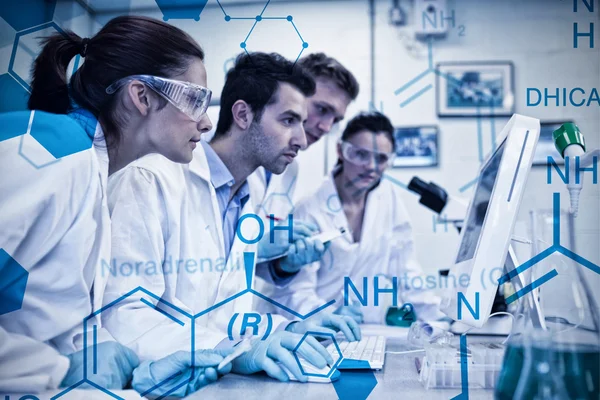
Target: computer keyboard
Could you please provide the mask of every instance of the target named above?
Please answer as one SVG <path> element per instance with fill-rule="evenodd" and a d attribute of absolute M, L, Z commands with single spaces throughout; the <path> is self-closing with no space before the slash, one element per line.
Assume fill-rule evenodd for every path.
<path fill-rule="evenodd" d="M 349 342 L 345 340 L 336 340 L 344 358 L 337 369 L 382 369 L 385 360 L 386 336 L 365 336 L 359 341 Z M 327 348 L 328 352 L 333 356 L 334 360 L 338 358 L 339 354 L 333 342 Z"/>

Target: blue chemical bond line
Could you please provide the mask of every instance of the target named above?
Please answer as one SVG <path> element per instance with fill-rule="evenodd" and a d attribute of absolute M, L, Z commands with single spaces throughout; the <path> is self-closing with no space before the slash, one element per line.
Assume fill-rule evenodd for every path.
<path fill-rule="evenodd" d="M 416 83 L 428 75 L 432 73 L 456 84 L 460 86 L 461 81 L 447 74 L 440 71 L 433 66 L 433 38 L 429 36 L 428 41 L 428 69 L 427 69 L 401 87 L 395 90 L 394 93 L 397 96 Z M 431 89 L 434 85 L 429 84 L 401 103 L 399 106 L 403 108 Z"/>
<path fill-rule="evenodd" d="M 36 169 L 40 169 L 48 166 L 49 165 L 54 164 L 60 161 L 60 157 L 55 160 L 42 164 L 36 164 L 31 158 L 27 157 L 23 151 L 23 140 L 25 139 L 25 135 L 30 132 L 30 130 L 26 130 L 28 131 L 23 135 L 22 134 L 19 140 L 19 155 L 24 159 Z M 34 112 L 33 110 L 31 113 L 31 117 L 33 118 Z M 29 126 L 31 127 L 31 123 Z"/>
<path fill-rule="evenodd" d="M 294 186 L 298 176 L 295 176 L 290 183 L 288 187 L 285 192 L 275 192 L 268 195 L 261 204 L 258 205 L 258 208 L 263 210 L 265 215 L 269 215 L 267 208 L 272 209 L 269 205 L 273 202 L 276 197 L 283 197 L 284 201 L 288 202 L 290 207 L 289 214 L 293 214 L 294 209 L 295 211 L 295 206 L 290 195 L 291 190 Z"/>
<path fill-rule="evenodd" d="M 432 215 L 433 227 L 433 232 L 435 233 L 437 232 L 436 225 L 444 225 L 444 232 L 448 232 L 448 222 L 446 219 L 447 216 L 445 214 L 438 217 L 437 218 L 435 214 Z"/>
<path fill-rule="evenodd" d="M 62 28 L 53 21 L 48 21 L 25 29 L 19 30 L 15 35 L 13 46 L 8 66 L 7 79 L 16 81 L 21 88 L 28 94 L 31 92 L 31 86 L 15 71 L 14 66 L 21 37 L 50 28 L 52 28 L 62 35 L 66 37 L 66 34 Z M 33 111 L 27 131 L 21 133 L 20 136 L 21 136 L 18 148 L 18 154 L 36 169 L 42 168 L 60 161 L 60 158 L 40 165 L 36 163 L 24 154 L 22 150 L 23 147 L 24 135 L 34 133 L 31 132 L 33 119 Z M 80 60 L 80 56 L 77 55 L 74 62 L 72 73 L 75 73 L 79 65 Z M 20 46 L 30 55 L 35 56 L 30 49 L 24 46 Z M 14 93 L 14 97 L 18 97 L 18 93 Z M 9 139 L 7 137 L 2 139 Z"/>
<path fill-rule="evenodd" d="M 560 243 L 560 193 L 553 193 L 553 244 L 548 248 L 505 275 L 498 280 L 499 285 L 509 281 L 513 278 L 556 252 L 560 253 L 583 266 L 600 275 L 600 267 L 564 247 Z M 506 299 L 507 304 L 512 303 L 559 274 L 555 269 L 552 270 L 523 288 Z"/>
<path fill-rule="evenodd" d="M 63 29 L 53 21 L 51 21 L 46 23 L 23 30 L 16 33 L 9 63 L 8 74 L 16 80 L 27 92 L 31 93 L 31 87 L 27 82 L 14 71 L 14 64 L 17 51 L 19 47 L 19 39 L 23 36 L 43 30 L 49 28 L 53 28 L 64 36 L 67 37 Z M 76 56 L 73 73 L 77 70 L 80 59 L 79 55 Z M 31 49 L 26 49 L 27 52 L 31 55 Z"/>
<path fill-rule="evenodd" d="M 144 293 L 161 304 L 161 308 L 155 306 L 146 299 L 141 297 L 140 301 L 180 325 L 185 326 L 187 322 L 182 321 L 167 312 L 164 308 L 169 308 L 187 318 L 191 324 L 191 362 L 194 366 L 195 348 L 195 320 L 200 317 L 248 293 L 252 294 L 286 311 L 301 320 L 306 319 L 334 304 L 337 300 L 332 300 L 306 314 L 301 314 L 252 289 L 252 276 L 256 254 L 252 252 L 244 252 L 244 263 L 247 287 L 238 293 L 194 315 L 164 300 L 155 294 L 140 286 L 123 295 L 86 317 L 83 321 L 83 332 L 84 364 L 83 379 L 54 396 L 52 400 L 59 398 L 85 383 L 89 384 L 116 399 L 122 398 L 91 381 L 88 375 L 88 340 L 87 336 L 88 328 L 88 321 L 99 318 L 101 313 L 116 305 L 125 299 L 136 294 Z M 93 321 L 92 329 L 93 335 L 92 346 L 92 375 L 97 372 L 97 324 Z M 166 379 L 144 392 L 141 396 L 147 395 L 165 384 L 180 374 L 176 374 Z M 159 399 L 165 397 L 182 386 L 189 382 L 185 381 L 176 387 L 163 394 Z M 304 341 L 309 333 L 317 334 L 321 336 L 328 336 L 324 333 L 306 332 L 300 343 Z M 334 372 L 342 357 L 339 351 L 340 357 L 331 370 L 329 376 Z M 194 378 L 196 370 L 192 369 L 190 380 Z M 339 347 L 332 334 L 331 337 L 337 349 Z M 307 373 L 302 370 L 303 374 L 309 376 L 313 376 Z"/>
<path fill-rule="evenodd" d="M 440 71 L 433 66 L 433 38 L 429 36 L 428 41 L 428 69 L 427 69 L 393 92 L 397 96 L 428 75 L 432 73 L 456 84 L 460 85 L 461 81 L 447 74 Z M 483 145 L 480 109 L 477 106 L 477 120 L 478 142 L 479 160 L 481 163 L 484 159 L 483 154 Z M 415 93 L 407 99 L 400 103 L 400 107 L 403 108 L 418 98 L 431 89 L 434 85 L 430 84 Z M 495 127 L 493 119 L 491 119 L 492 151 L 496 148 L 496 142 Z M 459 192 L 461 193 L 467 190 L 477 182 L 477 177 L 459 188 Z M 406 184 L 401 186 L 406 189 Z"/>
<path fill-rule="evenodd" d="M 0 299 L 3 299 L 0 303 L 0 316 L 21 309 L 29 275 L 29 272 L 24 268 L 2 248 L 0 248 L 0 271 L 2 275 L 2 284 L 0 284 Z"/>
<path fill-rule="evenodd" d="M 171 19 L 192 19 L 199 22 L 202 13 L 208 1 L 209 0 L 155 0 L 163 15 L 163 20 L 167 21 Z"/>
<path fill-rule="evenodd" d="M 343 359 L 342 352 L 336 340 L 334 335 L 330 333 L 317 332 L 313 331 L 307 331 L 303 336 L 294 349 L 293 354 L 298 364 L 303 375 L 313 377 L 330 378 L 333 374 Z M 338 354 L 338 357 L 331 366 L 327 374 L 309 373 L 305 372 L 303 368 L 300 360 L 297 354 L 299 348 L 309 335 L 320 337 L 327 337 L 331 339 L 335 347 Z"/>
<path fill-rule="evenodd" d="M 535 256 L 512 271 L 503 276 L 498 280 L 499 284 L 503 284 L 556 252 L 559 252 L 574 261 L 600 275 L 600 267 L 560 245 L 560 193 L 553 193 L 553 242 L 552 246 Z M 462 392 L 458 395 L 452 398 L 452 400 L 468 400 L 469 396 L 468 387 L 468 369 L 467 346 L 467 339 L 464 333 L 460 338 L 461 379 L 461 384 Z M 510 304 L 542 285 L 559 274 L 555 268 L 507 298 L 505 303 Z"/>
<path fill-rule="evenodd" d="M 461 375 L 461 393 L 450 400 L 469 400 L 468 381 L 468 358 L 467 337 L 465 333 L 460 336 L 460 353 Z"/>
<path fill-rule="evenodd" d="M 236 57 L 232 57 L 230 58 L 225 60 L 223 64 L 223 71 L 225 76 L 226 76 L 230 68 L 232 68 L 235 63 Z"/>
<path fill-rule="evenodd" d="M 485 159 L 483 145 L 482 120 L 480 113 L 480 109 L 481 108 L 477 107 L 477 129 L 478 151 L 478 159 L 481 164 Z M 490 117 L 491 145 L 492 145 L 491 152 L 493 153 L 496 148 L 496 136 L 494 119 Z M 477 183 L 478 179 L 478 176 L 473 179 L 462 186 L 458 189 L 461 194 Z"/>
<path fill-rule="evenodd" d="M 290 22 L 295 31 L 302 43 L 302 47 L 294 63 L 295 64 L 301 56 L 303 52 L 309 45 L 303 38 L 293 20 L 293 16 L 290 15 L 281 17 L 264 17 L 263 15 L 271 1 L 271 0 L 267 1 L 260 14 L 254 17 L 232 17 L 227 13 L 219 0 L 217 2 L 223 13 L 225 21 L 229 22 L 233 20 L 253 20 L 255 21 L 249 32 L 245 38 L 243 42 L 240 43 L 240 47 L 246 52 L 246 54 L 250 55 L 247 49 L 247 42 L 255 28 L 258 23 L 265 20 L 284 20 Z"/>
<path fill-rule="evenodd" d="M 484 156 L 483 141 L 483 132 L 481 116 L 478 107 L 477 124 L 478 155 L 479 162 L 483 162 L 485 158 Z M 392 177 L 388 174 L 384 173 L 381 179 L 386 179 L 390 181 L 403 189 L 408 190 L 408 186 L 404 183 Z M 490 124 L 492 148 L 492 153 L 496 148 L 496 136 L 494 120 L 490 118 Z M 458 189 L 461 194 L 478 182 L 478 176 Z M 435 215 L 433 215 L 433 231 L 436 232 L 436 224 L 441 224 L 448 225 L 445 223 L 437 221 Z M 447 233 L 447 226 L 445 230 Z"/>

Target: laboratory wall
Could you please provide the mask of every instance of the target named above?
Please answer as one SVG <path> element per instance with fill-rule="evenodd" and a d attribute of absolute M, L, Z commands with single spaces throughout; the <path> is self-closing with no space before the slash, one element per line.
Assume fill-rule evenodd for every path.
<path fill-rule="evenodd" d="M 402 189 L 404 202 L 412 217 L 417 246 L 418 258 L 426 272 L 431 274 L 452 264 L 459 236 L 453 226 L 436 223 L 436 216 L 418 203 L 418 197 L 403 188 L 413 176 L 437 183 L 453 196 L 469 198 L 482 160 L 498 143 L 508 117 L 491 117 L 439 118 L 436 109 L 436 74 L 427 72 L 430 56 L 433 66 L 442 61 L 511 61 L 514 66 L 514 88 L 515 112 L 547 121 L 574 120 L 585 135 L 589 149 L 600 147 L 600 108 L 597 102 L 578 107 L 570 104 L 527 106 L 527 88 L 549 89 L 552 93 L 557 88 L 584 88 L 587 97 L 593 88 L 597 90 L 600 78 L 600 24 L 596 24 L 595 48 L 589 48 L 588 39 L 581 39 L 581 47 L 573 47 L 573 23 L 587 24 L 599 20 L 599 3 L 593 13 L 587 12 L 580 2 L 580 12 L 573 12 L 573 1 L 547 0 L 448 0 L 449 15 L 454 17 L 446 37 L 433 40 L 430 53 L 426 42 L 414 40 L 414 25 L 420 23 L 413 15 L 414 1 L 399 1 L 406 15 L 406 24 L 399 27 L 390 25 L 389 12 L 393 2 L 389 0 L 367 1 L 274 1 L 270 3 L 262 22 L 255 24 L 254 16 L 260 14 L 265 1 L 223 2 L 229 16 L 250 18 L 225 20 L 223 11 L 215 1 L 209 1 L 199 21 L 175 19 L 168 21 L 193 35 L 205 49 L 209 85 L 217 95 L 222 88 L 225 72 L 244 43 L 248 51 L 275 51 L 295 60 L 302 49 L 303 41 L 309 44 L 304 53 L 322 51 L 338 59 L 354 73 L 361 85 L 360 97 L 349 107 L 346 120 L 370 106 L 382 111 L 398 126 L 439 125 L 439 163 L 436 167 L 391 169 L 387 173 Z M 130 0 L 126 7 L 118 7 L 116 0 L 112 11 L 88 13 L 75 2 L 59 2 L 55 20 L 63 26 L 84 35 L 93 33 L 114 16 L 131 13 L 162 18 L 162 14 L 152 1 Z M 581 197 L 580 212 L 575 221 L 576 253 L 596 263 L 600 262 L 600 185 L 592 183 L 592 173 L 588 171 Z M 528 236 L 529 211 L 535 209 L 552 210 L 553 192 L 559 192 L 563 210 L 568 208 L 568 193 L 555 172 L 548 184 L 546 167 L 532 167 L 516 230 L 523 236 Z M 335 144 L 344 122 L 327 138 L 299 156 L 301 167 L 296 198 L 312 194 L 336 160 Z M 9 55 L 13 43 L 0 43 L 0 54 L 3 59 Z M 421 75 L 425 75 L 398 96 L 394 92 Z M 600 287 L 600 277 L 586 270 L 593 287 Z M 518 256 L 523 259 L 532 256 L 524 249 Z M 268 18 L 293 16 L 293 25 L 286 19 Z M 1 19 L 0 29 L 11 29 Z M 417 96 L 429 84 L 430 89 Z M 414 101 L 406 102 L 414 94 Z"/>
<path fill-rule="evenodd" d="M 396 126 L 439 125 L 439 166 L 428 168 L 390 169 L 387 174 L 395 180 L 406 185 L 413 176 L 437 183 L 454 196 L 469 198 L 481 161 L 497 144 L 508 117 L 456 118 L 438 118 L 436 110 L 436 75 L 428 74 L 398 96 L 394 92 L 428 69 L 429 55 L 427 43 L 414 40 L 414 23 L 421 23 L 413 17 L 413 1 L 399 2 L 406 12 L 407 24 L 401 28 L 389 24 L 390 0 L 375 1 L 374 34 L 372 38 L 369 1 L 320 1 L 272 2 L 264 16 L 292 16 L 299 33 L 285 20 L 262 20 L 247 37 L 255 20 L 225 21 L 223 11 L 215 4 L 208 3 L 200 22 L 171 20 L 197 38 L 206 50 L 209 84 L 217 93 L 223 84 L 224 72 L 234 56 L 241 51 L 240 43 L 245 42 L 248 50 L 275 51 L 294 59 L 302 49 L 302 39 L 310 45 L 304 52 L 322 51 L 337 58 L 355 74 L 361 85 L 360 96 L 348 110 L 347 119 L 371 106 L 384 111 Z M 547 121 L 574 120 L 586 137 L 588 148 L 600 147 L 600 109 L 596 102 L 586 106 L 546 106 L 527 107 L 526 88 L 548 89 L 553 93 L 556 88 L 584 88 L 588 93 L 598 85 L 600 70 L 600 38 L 596 35 L 596 49 L 590 49 L 588 44 L 573 49 L 573 22 L 585 23 L 598 20 L 598 13 L 573 12 L 573 2 L 555 0 L 503 1 L 460 0 L 448 2 L 449 15 L 456 19 L 445 23 L 454 25 L 445 38 L 433 40 L 431 55 L 433 64 L 444 61 L 511 61 L 514 66 L 515 112 Z M 405 204 L 413 219 L 419 259 L 427 273 L 434 273 L 452 263 L 459 237 L 453 226 L 436 223 L 434 214 L 419 204 L 417 196 L 403 189 Z M 592 184 L 592 173 L 587 173 L 586 181 L 581 196 L 580 212 L 575 221 L 576 252 L 597 263 L 600 259 L 600 186 Z M 529 211 L 533 209 L 552 210 L 552 193 L 561 192 L 561 208 L 568 209 L 568 193 L 555 172 L 549 185 L 546 166 L 532 167 L 516 230 L 524 236 L 528 234 Z M 322 141 L 300 156 L 301 170 L 296 197 L 309 195 L 318 186 L 320 178 L 334 165 L 336 136 L 343 128 L 343 122 L 329 139 Z M 256 16 L 264 3 L 257 2 L 241 6 L 227 6 L 227 14 L 236 17 Z M 401 108 L 402 103 L 430 84 L 434 87 Z M 160 11 L 149 9 L 145 14 L 161 18 Z M 600 284 L 599 276 L 589 273 L 591 281 Z M 101 24 L 114 15 L 96 17 Z M 526 249 L 519 253 L 520 258 L 531 256 Z"/>

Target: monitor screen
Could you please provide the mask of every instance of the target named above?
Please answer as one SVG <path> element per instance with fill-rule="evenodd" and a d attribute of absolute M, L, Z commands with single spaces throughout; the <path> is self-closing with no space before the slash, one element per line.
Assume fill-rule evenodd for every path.
<path fill-rule="evenodd" d="M 479 177 L 473 198 L 472 203 L 463 228 L 465 230 L 460 245 L 456 262 L 462 262 L 473 258 L 478 244 L 492 194 L 496 182 L 501 161 L 506 142 L 506 139 L 496 150 L 483 168 Z"/>

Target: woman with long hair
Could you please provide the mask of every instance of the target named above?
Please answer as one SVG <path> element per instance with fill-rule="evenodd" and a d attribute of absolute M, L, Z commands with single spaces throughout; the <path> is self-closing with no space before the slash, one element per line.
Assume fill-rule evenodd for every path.
<path fill-rule="evenodd" d="M 11 139 L 0 142 L 0 247 L 2 251 L 0 266 L 3 282 L 25 276 L 26 288 L 8 293 L 17 306 L 0 317 L 0 392 L 38 392 L 72 385 L 83 379 L 84 361 L 82 346 L 84 318 L 101 307 L 105 282 L 100 272 L 101 264 L 111 259 L 110 219 L 107 204 L 107 177 L 135 160 L 150 153 L 159 153 L 175 162 L 188 164 L 202 133 L 211 130 L 211 122 L 205 113 L 210 100 L 202 48 L 185 32 L 161 21 L 144 17 L 124 16 L 110 20 L 93 38 L 82 38 L 70 31 L 47 37 L 32 69 L 32 90 L 28 105 L 31 111 L 0 114 L 0 125 Z M 130 380 L 139 360 L 132 351 L 116 343 L 93 316 L 86 324 L 98 345 L 94 350 L 94 374 L 88 374 L 88 379 L 105 388 L 123 388 Z M 78 55 L 84 58 L 84 64 L 67 81 L 67 69 L 71 60 Z M 148 367 L 137 377 L 162 376 L 166 370 L 158 363 Z M 194 386 L 217 376 L 214 370 L 205 374 L 197 370 Z M 186 365 L 185 356 L 180 355 L 162 365 Z M 223 357 L 213 354 L 210 364 L 218 363 Z M 37 161 L 50 158 L 52 162 L 41 164 Z M 29 134 L 20 137 L 24 126 Z"/>

